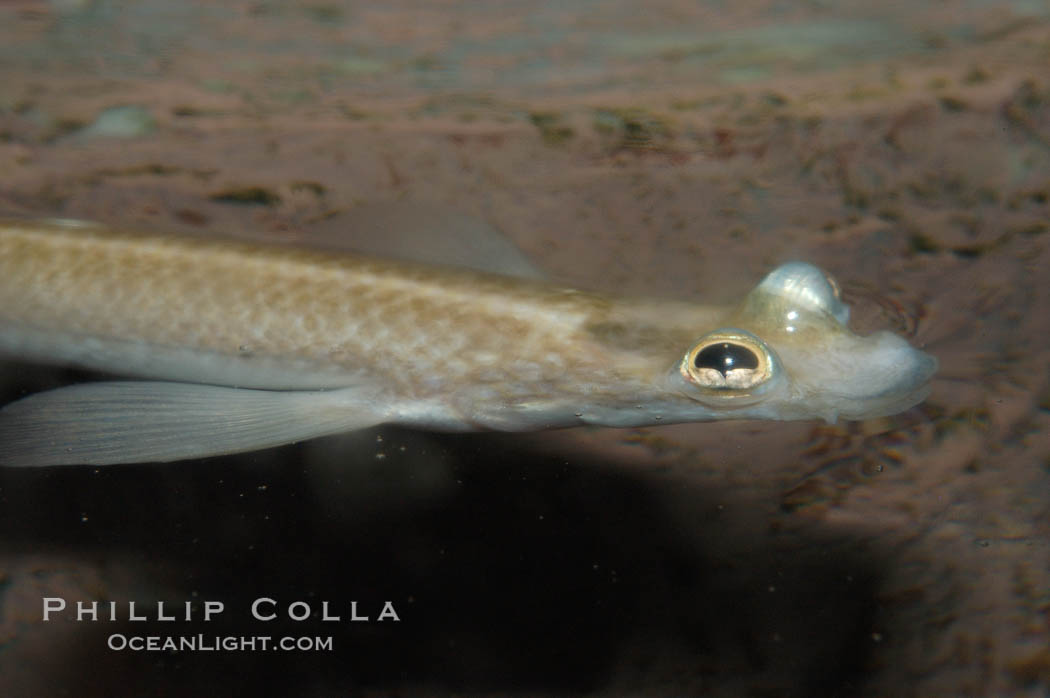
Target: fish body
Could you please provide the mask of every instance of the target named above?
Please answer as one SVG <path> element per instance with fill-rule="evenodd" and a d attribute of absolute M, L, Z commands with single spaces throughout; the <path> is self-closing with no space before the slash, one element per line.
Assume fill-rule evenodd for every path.
<path fill-rule="evenodd" d="M 733 418 L 794 419 L 877 416 L 905 409 L 922 399 L 937 362 L 888 332 L 860 338 L 847 328 L 848 313 L 831 278 L 809 264 L 791 263 L 778 268 L 741 303 L 726 309 L 667 299 L 624 299 L 517 277 L 324 250 L 217 239 L 146 234 L 73 221 L 0 221 L 0 352 L 28 360 L 71 364 L 148 380 L 90 383 L 31 396 L 0 410 L 0 464 L 33 465 L 171 460 L 247 450 L 380 423 L 396 423 L 439 430 L 529 430 L 588 424 L 623 426 Z"/>

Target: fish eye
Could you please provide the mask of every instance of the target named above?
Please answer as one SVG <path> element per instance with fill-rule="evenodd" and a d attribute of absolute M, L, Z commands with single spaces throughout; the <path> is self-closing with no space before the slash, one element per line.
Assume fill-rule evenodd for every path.
<path fill-rule="evenodd" d="M 686 378 L 700 387 L 717 390 L 745 390 L 756 387 L 769 380 L 773 372 L 773 360 L 767 349 L 757 337 L 741 330 L 720 330 L 704 337 L 686 356 L 682 363 L 681 371 Z"/>
<path fill-rule="evenodd" d="M 740 369 L 754 369 L 758 367 L 758 357 L 749 349 L 741 345 L 723 342 L 706 346 L 694 356 L 693 364 L 697 369 L 708 368 L 717 370 L 725 375 L 730 371 Z"/>
<path fill-rule="evenodd" d="M 783 298 L 793 306 L 826 312 L 833 316 L 840 324 L 847 325 L 849 320 L 849 309 L 843 301 L 841 289 L 833 277 L 815 266 L 799 262 L 789 262 L 773 270 L 757 287 L 764 292 Z"/>

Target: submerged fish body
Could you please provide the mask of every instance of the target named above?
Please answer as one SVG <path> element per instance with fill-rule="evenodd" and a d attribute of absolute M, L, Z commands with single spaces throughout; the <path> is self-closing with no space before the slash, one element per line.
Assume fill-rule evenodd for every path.
<path fill-rule="evenodd" d="M 0 410 L 0 465 L 99 464 L 174 460 L 250 450 L 387 422 L 444 430 L 530 430 L 587 424 L 625 426 L 721 419 L 856 419 L 895 413 L 924 398 L 936 361 L 889 332 L 859 338 L 847 328 L 848 311 L 829 277 L 811 265 L 795 262 L 778 267 L 735 308 L 713 308 L 680 301 L 616 298 L 532 280 L 452 267 L 435 267 L 337 252 L 201 238 L 148 235 L 71 221 L 0 222 L 0 352 L 23 359 L 72 364 L 148 380 L 88 383 L 30 396 Z"/>

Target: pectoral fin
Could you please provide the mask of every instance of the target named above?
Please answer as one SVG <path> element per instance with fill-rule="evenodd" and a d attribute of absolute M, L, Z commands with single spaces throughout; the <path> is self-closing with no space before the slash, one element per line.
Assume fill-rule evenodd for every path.
<path fill-rule="evenodd" d="M 254 450 L 371 426 L 384 421 L 384 415 L 376 409 L 375 391 L 368 388 L 348 388 L 330 391 L 292 392 L 253 390 L 184 383 L 154 382 L 102 382 L 75 385 L 30 396 L 0 409 L 0 466 L 31 466 L 86 464 L 97 465 L 181 460 Z"/>

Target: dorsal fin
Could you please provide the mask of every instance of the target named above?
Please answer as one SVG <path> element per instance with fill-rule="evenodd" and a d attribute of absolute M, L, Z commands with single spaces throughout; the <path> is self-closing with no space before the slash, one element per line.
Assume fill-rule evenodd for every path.
<path fill-rule="evenodd" d="M 402 202 L 362 204 L 336 213 L 296 231 L 293 239 L 257 232 L 253 235 L 234 235 L 236 239 L 252 238 L 287 244 L 291 242 L 309 247 L 345 250 L 370 256 L 435 265 L 451 266 L 534 280 L 548 280 L 546 274 L 533 264 L 507 236 L 486 221 L 442 205 Z M 103 223 L 87 220 L 51 218 L 43 222 L 74 228 L 108 227 Z M 215 237 L 195 231 L 198 236 Z"/>
<path fill-rule="evenodd" d="M 363 204 L 341 212 L 311 226 L 301 239 L 308 243 L 316 242 L 373 256 L 430 264 L 454 266 L 529 279 L 544 279 L 545 275 L 501 232 L 487 222 L 441 205 L 409 203 Z"/>

